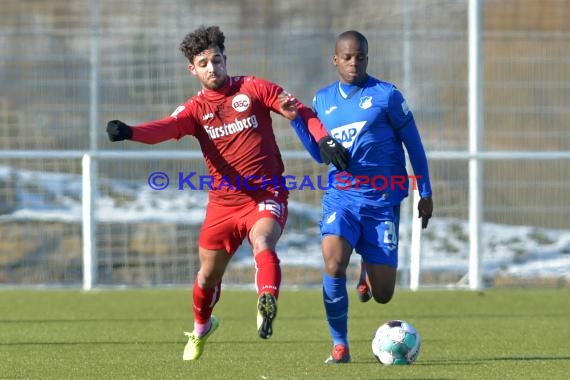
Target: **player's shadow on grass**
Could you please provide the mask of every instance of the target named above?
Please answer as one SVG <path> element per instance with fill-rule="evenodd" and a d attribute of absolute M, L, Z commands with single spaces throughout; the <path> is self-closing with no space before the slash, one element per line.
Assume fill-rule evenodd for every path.
<path fill-rule="evenodd" d="M 539 316 L 541 318 L 557 318 L 570 316 L 570 313 L 563 313 L 549 313 L 533 315 L 527 314 L 510 314 L 506 313 L 502 314 L 488 314 L 490 313 L 482 314 L 460 315 L 447 315 L 435 314 L 431 315 L 425 314 L 407 314 L 403 313 L 399 316 L 403 319 L 411 318 L 418 320 L 422 319 L 429 320 L 433 319 L 438 320 L 453 319 L 451 320 L 472 319 L 498 319 L 511 318 L 509 319 L 518 318 L 534 318 Z M 354 320 L 370 320 L 370 315 L 357 315 L 349 317 Z"/>
<path fill-rule="evenodd" d="M 416 366 L 433 366 L 456 365 L 464 365 L 483 364 L 488 363 L 491 361 L 514 361 L 512 362 L 521 361 L 561 361 L 570 360 L 570 356 L 553 356 L 549 357 L 535 356 L 510 356 L 508 357 L 496 357 L 484 358 L 462 359 L 440 359 L 442 360 L 435 359 L 420 361 L 414 364 Z"/>
<path fill-rule="evenodd" d="M 142 344 L 147 345 L 168 345 L 172 344 L 177 345 L 185 344 L 186 340 L 175 339 L 177 340 L 143 340 L 121 341 L 111 341 L 107 340 L 95 341 L 47 341 L 43 342 L 33 341 L 7 342 L 0 342 L 0 346 L 18 346 L 35 345 L 39 346 L 46 345 L 110 345 L 138 345 Z M 224 345 L 229 344 L 252 345 L 261 345 L 266 344 L 265 341 L 259 340 L 254 341 L 234 340 L 214 341 L 208 341 L 208 345 Z M 284 340 L 271 342 L 275 345 L 284 344 L 298 345 L 299 341 L 297 340 L 285 341 Z M 304 340 L 304 342 L 308 344 L 312 343 L 327 344 L 329 341 L 321 340 Z"/>
<path fill-rule="evenodd" d="M 72 319 L 28 319 L 8 320 L 4 320 L 0 319 L 0 324 L 6 323 L 7 324 L 12 323 L 16 324 L 37 323 L 83 323 L 106 322 L 125 322 L 129 323 L 138 322 L 145 322 L 168 321 L 183 321 L 187 318 L 182 317 L 178 317 L 166 318 L 160 317 L 162 318 L 114 318 Z"/>
<path fill-rule="evenodd" d="M 30 342 L 0 342 L 0 346 L 27 346 L 31 345 L 36 346 L 54 346 L 77 345 L 87 345 L 91 346 L 102 345 L 142 345 L 140 344 L 149 345 L 178 345 L 183 344 L 186 342 L 176 341 L 168 341 L 163 341 L 93 341 L 61 342 Z M 213 344 L 213 342 L 208 344 Z"/>

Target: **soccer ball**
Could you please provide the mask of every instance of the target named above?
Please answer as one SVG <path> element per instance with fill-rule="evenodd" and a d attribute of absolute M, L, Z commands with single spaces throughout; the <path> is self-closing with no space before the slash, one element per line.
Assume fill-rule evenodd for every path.
<path fill-rule="evenodd" d="M 402 365 L 411 364 L 416 361 L 419 355 L 421 342 L 419 333 L 410 323 L 402 320 L 392 320 L 383 324 L 375 331 L 372 341 L 372 351 L 377 360 L 384 365 Z"/>

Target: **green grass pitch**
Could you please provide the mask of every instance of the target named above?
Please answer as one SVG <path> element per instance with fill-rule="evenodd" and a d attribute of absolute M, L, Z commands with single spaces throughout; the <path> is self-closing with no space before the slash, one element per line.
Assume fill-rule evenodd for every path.
<path fill-rule="evenodd" d="M 322 303 L 320 290 L 282 290 L 273 338 L 264 342 L 256 334 L 256 296 L 253 290 L 225 289 L 215 311 L 220 320 L 220 328 L 211 338 L 201 359 L 196 362 L 182 362 L 182 352 L 186 341 L 183 332 L 192 330 L 191 293 L 190 289 L 136 289 L 95 291 L 87 293 L 76 290 L 0 290 L 0 378 L 19 379 L 343 379 L 568 379 L 570 372 L 570 289 L 498 289 L 481 292 L 433 290 L 414 292 L 398 290 L 390 304 L 360 303 L 351 289 L 349 329 L 353 362 L 345 365 L 327 365 L 323 363 L 331 349 Z M 422 351 L 416 364 L 410 366 L 383 367 L 372 357 L 370 343 L 372 334 L 379 325 L 388 319 L 406 319 L 418 328 L 422 339 Z"/>

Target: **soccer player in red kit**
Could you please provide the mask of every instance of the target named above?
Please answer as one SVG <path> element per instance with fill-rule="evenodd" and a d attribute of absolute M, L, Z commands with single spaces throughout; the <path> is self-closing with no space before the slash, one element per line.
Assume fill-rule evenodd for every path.
<path fill-rule="evenodd" d="M 281 276 L 280 261 L 274 249 L 286 223 L 288 190 L 280 185 L 284 167 L 272 127 L 271 110 L 291 120 L 299 116 L 306 121 L 309 134 L 318 142 L 323 161 L 335 164 L 341 169 L 348 165 L 348 155 L 342 145 L 329 136 L 310 108 L 306 107 L 276 84 L 253 76 L 228 76 L 224 51 L 225 36 L 217 26 L 202 27 L 185 36 L 179 48 L 189 61 L 188 70 L 200 81 L 202 89 L 179 107 L 168 117 L 155 121 L 130 126 L 118 120 L 109 121 L 107 131 L 111 141 L 130 140 L 148 144 L 153 144 L 190 135 L 198 140 L 212 180 L 205 219 L 200 232 L 198 252 L 200 263 L 193 290 L 194 331 L 186 334 L 189 339 L 184 351 L 183 360 L 197 360 L 202 354 L 206 340 L 219 327 L 219 321 L 212 313 L 215 304 L 219 301 L 223 274 L 234 253 L 246 237 L 252 247 L 256 270 L 255 281 L 258 295 L 257 316 L 258 335 L 265 340 L 272 335 L 272 324 L 276 315 Z"/>

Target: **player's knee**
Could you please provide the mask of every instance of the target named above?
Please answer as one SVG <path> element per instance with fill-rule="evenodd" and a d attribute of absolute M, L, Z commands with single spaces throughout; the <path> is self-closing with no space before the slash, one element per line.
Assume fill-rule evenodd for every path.
<path fill-rule="evenodd" d="M 257 235 L 251 240 L 251 244 L 253 252 L 256 253 L 268 249 L 275 250 L 275 243 L 276 245 L 275 239 L 267 235 Z"/>
<path fill-rule="evenodd" d="M 376 302 L 382 304 L 386 304 L 392 299 L 394 291 L 381 290 L 383 291 L 376 292 L 372 292 L 373 297 Z"/>
<path fill-rule="evenodd" d="M 201 271 L 197 273 L 196 281 L 199 287 L 203 289 L 207 289 L 215 287 L 221 280 L 221 277 L 214 273 L 206 273 Z"/>
<path fill-rule="evenodd" d="M 325 261 L 325 273 L 332 277 L 342 277 L 346 276 L 346 267 L 344 266 L 340 263 L 336 261 Z"/>

